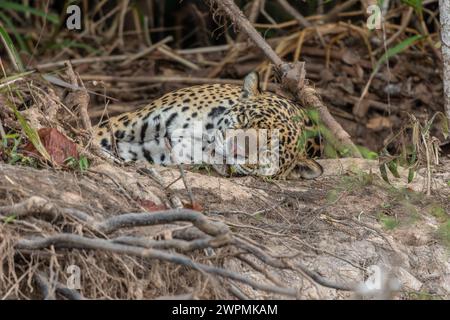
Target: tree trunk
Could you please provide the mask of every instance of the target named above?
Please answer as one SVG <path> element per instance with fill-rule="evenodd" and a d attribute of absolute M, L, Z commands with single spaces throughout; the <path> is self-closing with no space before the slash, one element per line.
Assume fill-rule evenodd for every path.
<path fill-rule="evenodd" d="M 444 106 L 448 120 L 450 121 L 450 0 L 439 0 L 440 11 L 441 33 L 441 46 L 442 50 L 443 62 L 443 77 L 444 99 Z"/>

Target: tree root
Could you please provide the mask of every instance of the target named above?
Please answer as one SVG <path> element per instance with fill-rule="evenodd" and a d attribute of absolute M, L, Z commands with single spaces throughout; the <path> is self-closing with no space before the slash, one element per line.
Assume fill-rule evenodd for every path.
<path fill-rule="evenodd" d="M 199 212 L 186 209 L 175 209 L 163 211 L 121 214 L 101 221 L 96 220 L 83 211 L 71 208 L 63 208 L 43 198 L 34 196 L 14 205 L 0 207 L 0 214 L 14 214 L 22 219 L 32 217 L 37 219 L 50 216 L 54 225 L 60 220 L 61 216 L 75 218 L 75 223 L 81 222 L 83 227 L 93 231 L 93 237 L 88 237 L 76 234 L 58 232 L 52 235 L 16 239 L 13 247 L 16 253 L 23 257 L 39 253 L 42 258 L 47 249 L 59 251 L 58 255 L 65 254 L 59 250 L 68 249 L 106 252 L 115 255 L 122 255 L 138 257 L 144 260 L 156 260 L 190 268 L 208 274 L 247 285 L 256 290 L 292 297 L 299 297 L 299 290 L 295 287 L 290 287 L 273 280 L 271 273 L 266 270 L 266 266 L 276 270 L 289 269 L 294 271 L 299 270 L 314 282 L 323 286 L 339 290 L 353 290 L 348 286 L 334 283 L 324 278 L 300 264 L 271 256 L 263 248 L 257 247 L 246 240 L 235 237 L 225 223 L 213 221 Z M 200 263 L 181 253 L 192 253 L 197 250 L 216 250 L 223 247 L 227 247 L 227 251 L 234 248 L 238 250 L 238 256 L 254 257 L 260 262 L 253 262 L 251 267 L 267 279 L 267 283 L 254 280 L 236 272 L 209 264 Z M 85 299 L 81 294 L 57 282 L 51 281 L 40 272 L 34 274 L 35 282 L 45 299 L 56 299 L 56 293 L 68 299 Z M 153 225 L 172 224 L 180 222 L 189 222 L 193 225 L 175 230 L 170 234 L 168 239 L 157 240 L 146 237 L 123 233 L 128 229 Z M 247 296 L 235 286 L 231 294 L 243 297 Z M 120 235 L 109 239 L 104 237 L 120 230 Z M 81 229 L 74 227 L 71 229 L 81 231 Z"/>

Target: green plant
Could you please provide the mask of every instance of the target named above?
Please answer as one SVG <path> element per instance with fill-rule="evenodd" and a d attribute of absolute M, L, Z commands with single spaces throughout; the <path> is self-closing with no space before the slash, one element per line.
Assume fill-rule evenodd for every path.
<path fill-rule="evenodd" d="M 381 213 L 379 218 L 383 225 L 385 229 L 390 230 L 392 230 L 399 226 L 399 221 L 394 217 L 389 216 Z"/>
<path fill-rule="evenodd" d="M 22 115 L 16 108 L 14 105 L 10 104 L 10 106 L 16 116 L 17 120 L 18 120 L 21 127 L 25 133 L 27 137 L 42 157 L 47 161 L 51 162 L 51 158 L 41 141 L 36 129 L 30 126 L 26 120 Z"/>
<path fill-rule="evenodd" d="M 73 158 L 75 157 L 70 157 L 65 160 L 65 163 L 70 167 L 75 170 L 79 170 L 81 172 L 86 172 L 89 168 L 89 164 L 90 166 L 88 159 L 83 155 L 82 155 L 78 158 L 80 159 Z"/>
<path fill-rule="evenodd" d="M 336 202 L 339 198 L 339 194 L 338 190 L 330 190 L 329 192 L 328 190 L 326 197 L 327 203 L 331 204 Z"/>
<path fill-rule="evenodd" d="M 6 216 L 4 220 L 4 224 L 7 224 L 13 222 L 15 219 L 16 221 L 17 216 L 15 214 L 11 214 L 11 215 Z"/>
<path fill-rule="evenodd" d="M 11 61 L 16 71 L 21 72 L 25 71 L 24 70 L 23 64 L 17 52 L 12 40 L 9 35 L 0 23 L 0 37 L 5 47 Z"/>
<path fill-rule="evenodd" d="M 428 120 L 423 124 L 413 115 L 409 115 L 409 122 L 397 133 L 391 136 L 380 153 L 380 171 L 383 178 L 386 182 L 390 183 L 387 173 L 388 169 L 395 177 L 399 177 L 398 170 L 398 166 L 404 166 L 408 168 L 408 183 L 412 182 L 416 171 L 420 167 L 426 166 L 428 173 L 428 180 L 430 180 L 430 166 L 438 161 L 439 153 L 438 140 L 431 136 L 431 129 L 435 124 L 436 120 L 440 119 L 440 131 L 446 139 L 449 135 L 449 126 L 448 121 L 443 113 L 437 112 Z M 389 146 L 397 151 L 393 153 L 388 151 Z"/>
<path fill-rule="evenodd" d="M 25 52 L 29 52 L 28 48 L 24 39 L 17 30 L 16 26 L 14 24 L 10 18 L 3 12 L 0 12 L 0 21 L 4 21 L 3 22 L 7 28 L 9 28 L 17 41 L 21 50 Z"/>
<path fill-rule="evenodd" d="M 348 156 L 351 153 L 349 149 L 345 147 L 338 143 L 334 136 L 331 132 L 322 122 L 319 115 L 318 111 L 310 108 L 311 109 L 307 109 L 307 115 L 311 121 L 315 124 L 316 128 L 307 130 L 305 130 L 299 138 L 298 145 L 301 150 L 305 150 L 304 149 L 306 145 L 306 141 L 312 137 L 318 136 L 323 137 L 323 154 L 328 158 L 335 158 Z M 362 146 L 357 146 L 357 147 L 361 154 L 365 159 L 373 160 L 378 159 L 378 154 Z M 300 121 L 302 118 L 299 116 L 293 116 L 294 121 Z"/>
<path fill-rule="evenodd" d="M 200 163 L 202 164 L 196 164 L 192 165 L 191 170 L 194 171 L 206 171 L 208 175 L 211 175 L 212 169 L 211 171 L 211 166 L 206 164 Z"/>
<path fill-rule="evenodd" d="M 329 204 L 335 203 L 338 199 L 339 200 L 342 193 L 350 193 L 354 191 L 360 191 L 361 189 L 374 183 L 374 175 L 371 173 L 367 173 L 363 171 L 359 170 L 355 170 L 352 172 L 348 174 L 350 175 L 343 176 L 337 184 L 336 187 L 329 191 L 326 196 L 326 199 Z"/>
<path fill-rule="evenodd" d="M 430 209 L 430 214 L 437 218 L 439 221 L 444 222 L 448 219 L 448 215 L 446 214 L 445 209 L 441 206 L 437 205 L 433 205 Z"/>
<path fill-rule="evenodd" d="M 440 240 L 448 247 L 450 247 L 450 220 L 449 218 L 446 222 L 441 224 L 439 228 L 437 233 Z"/>
<path fill-rule="evenodd" d="M 393 47 L 388 49 L 386 53 L 379 58 L 372 73 L 372 75 L 376 74 L 384 63 L 391 58 L 402 52 L 415 43 L 423 38 L 423 36 L 421 35 L 415 35 L 404 40 Z"/>
<path fill-rule="evenodd" d="M 59 23 L 59 19 L 57 15 L 50 13 L 28 6 L 24 5 L 20 3 L 8 1 L 4 1 L 2 0 L 0 3 L 0 9 L 9 10 L 11 10 L 17 12 L 26 13 L 41 17 L 54 24 L 58 24 Z"/>
<path fill-rule="evenodd" d="M 8 100 L 6 100 L 6 104 L 11 108 L 15 115 L 19 123 L 27 137 L 44 159 L 51 162 L 51 159 L 47 151 L 43 145 L 36 130 L 29 125 L 26 120 L 22 115 L 17 109 L 15 105 Z M 21 75 L 27 74 L 24 70 L 23 64 L 19 56 L 11 39 L 5 29 L 0 25 L 0 38 L 2 39 L 11 61 L 15 67 L 17 71 L 21 71 Z M 11 96 L 14 94 L 13 89 L 8 85 L 7 87 Z M 0 8 L 7 5 L 7 2 L 0 2 Z M 17 91 L 17 95 L 21 97 L 20 91 Z"/>
<path fill-rule="evenodd" d="M 2 149 L 8 163 L 12 165 L 19 164 L 33 167 L 37 167 L 37 161 L 35 158 L 26 156 L 19 152 L 18 153 L 18 149 L 21 144 L 21 139 L 19 134 L 15 133 L 9 133 L 3 137 L 1 145 L 1 149 Z"/>
<path fill-rule="evenodd" d="M 401 2 L 411 7 L 415 10 L 417 14 L 422 14 L 423 7 L 423 3 L 422 0 L 401 0 Z"/>
<path fill-rule="evenodd" d="M 408 294 L 408 299 L 413 300 L 442 300 L 443 298 L 443 297 L 436 294 L 432 294 L 424 291 L 419 291 L 415 292 L 406 292 L 407 296 Z"/>

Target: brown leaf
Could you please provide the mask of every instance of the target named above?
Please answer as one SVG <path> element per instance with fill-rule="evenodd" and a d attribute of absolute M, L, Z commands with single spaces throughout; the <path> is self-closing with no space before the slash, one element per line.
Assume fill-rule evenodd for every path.
<path fill-rule="evenodd" d="M 428 105 L 432 104 L 433 97 L 431 93 L 432 91 L 424 83 L 420 83 L 414 87 L 414 97 L 422 101 L 424 105 Z"/>
<path fill-rule="evenodd" d="M 366 127 L 375 131 L 380 131 L 386 128 L 388 128 L 392 127 L 392 123 L 390 119 L 386 117 L 383 117 L 380 116 L 372 118 L 367 122 Z"/>
<path fill-rule="evenodd" d="M 163 204 L 157 204 L 154 202 L 150 200 L 139 200 L 138 203 L 144 208 L 148 211 L 150 212 L 164 210 L 169 209 Z"/>
<path fill-rule="evenodd" d="M 354 65 L 356 64 L 360 61 L 360 57 L 355 51 L 351 50 L 345 50 L 345 51 L 342 56 L 342 61 L 350 65 Z"/>
<path fill-rule="evenodd" d="M 76 144 L 64 135 L 54 128 L 42 128 L 38 130 L 38 134 L 40 138 L 43 145 L 51 157 L 54 163 L 58 165 L 64 165 L 66 160 L 71 157 L 78 159 L 79 155 L 77 149 Z M 23 149 L 37 158 L 39 154 L 32 143 L 28 141 L 28 143 Z"/>
<path fill-rule="evenodd" d="M 197 202 L 193 202 L 191 205 L 191 203 L 187 203 L 183 204 L 184 208 L 190 209 L 201 212 L 205 209 Z"/>
<path fill-rule="evenodd" d="M 369 110 L 370 105 L 368 100 L 363 99 L 359 104 L 357 103 L 355 103 L 355 104 L 352 111 L 354 115 L 360 118 L 364 118 Z"/>
<path fill-rule="evenodd" d="M 328 69 L 325 68 L 320 71 L 320 78 L 322 82 L 327 83 L 335 79 L 333 72 L 332 72 Z"/>

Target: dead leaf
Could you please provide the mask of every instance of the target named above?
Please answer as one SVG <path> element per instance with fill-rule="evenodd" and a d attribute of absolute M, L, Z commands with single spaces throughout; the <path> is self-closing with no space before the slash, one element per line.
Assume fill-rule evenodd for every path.
<path fill-rule="evenodd" d="M 154 202 L 150 200 L 139 200 L 138 203 L 144 208 L 148 211 L 151 212 L 165 210 L 169 209 L 163 204 L 157 204 Z"/>
<path fill-rule="evenodd" d="M 414 87 L 413 92 L 414 92 L 413 96 L 421 101 L 426 105 L 428 105 L 432 104 L 433 97 L 431 92 L 432 92 L 427 86 L 427 85 L 423 83 L 420 83 Z"/>
<path fill-rule="evenodd" d="M 205 209 L 199 204 L 200 203 L 194 202 L 191 204 L 192 203 L 187 203 L 183 204 L 183 207 L 187 209 L 190 209 L 201 212 Z"/>
<path fill-rule="evenodd" d="M 369 101 L 365 99 L 364 99 L 358 103 L 355 103 L 352 110 L 353 114 L 359 118 L 361 118 L 365 117 L 368 111 L 369 111 L 370 105 Z"/>
<path fill-rule="evenodd" d="M 380 116 L 372 118 L 367 122 L 366 127 L 375 131 L 380 131 L 386 128 L 388 128 L 392 127 L 392 123 L 390 119 L 387 117 L 383 117 Z"/>
<path fill-rule="evenodd" d="M 322 69 L 322 71 L 320 71 L 320 78 L 322 82 L 327 83 L 335 79 L 335 77 L 333 73 L 328 69 L 324 68 L 326 69 Z"/>
<path fill-rule="evenodd" d="M 343 61 L 348 64 L 351 65 L 357 64 L 361 59 L 360 57 L 355 51 L 351 50 L 345 50 L 342 56 L 342 61 Z"/>
<path fill-rule="evenodd" d="M 54 128 L 42 128 L 38 130 L 38 134 L 43 145 L 52 159 L 55 164 L 60 165 L 64 165 L 66 160 L 71 157 L 78 159 L 79 155 L 77 149 L 76 144 L 64 135 Z M 32 143 L 28 141 L 28 144 L 23 149 L 32 155 L 32 156 L 39 157 L 38 154 L 39 154 Z"/>

